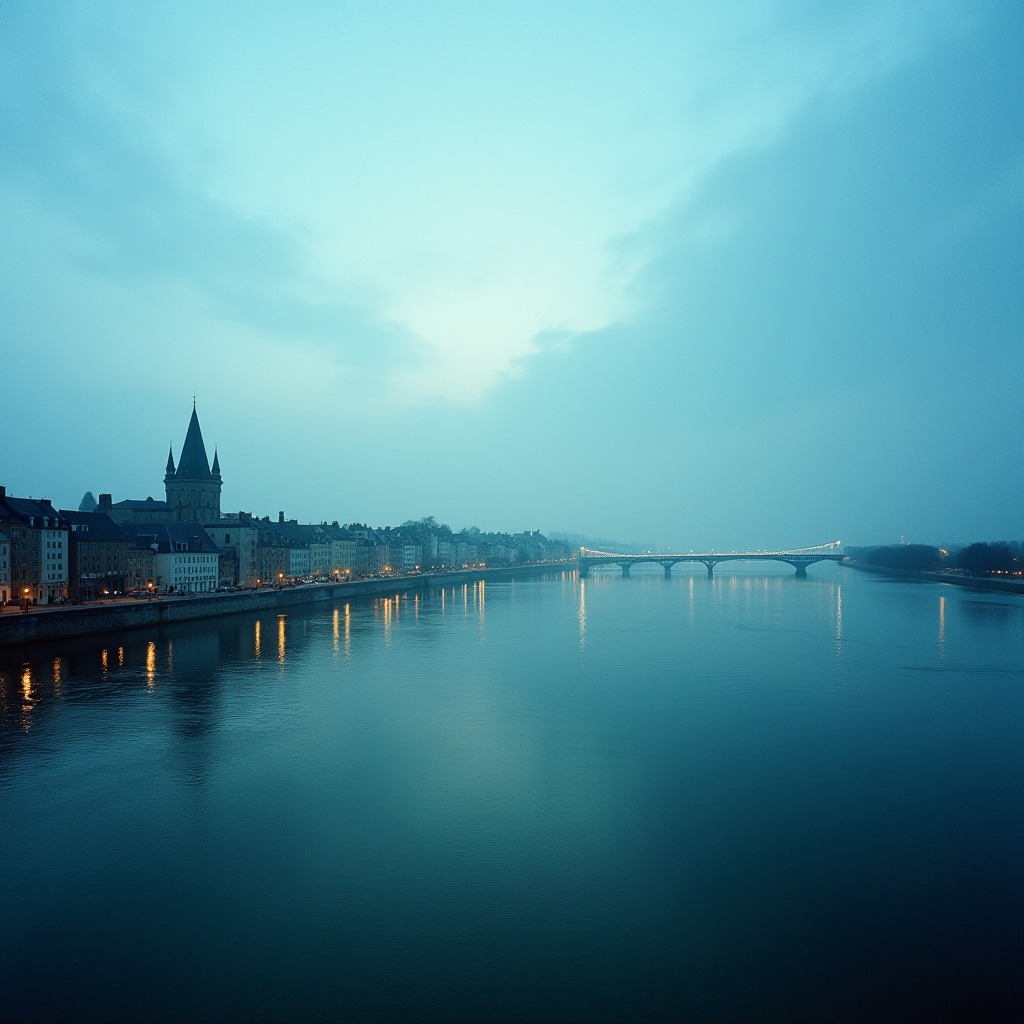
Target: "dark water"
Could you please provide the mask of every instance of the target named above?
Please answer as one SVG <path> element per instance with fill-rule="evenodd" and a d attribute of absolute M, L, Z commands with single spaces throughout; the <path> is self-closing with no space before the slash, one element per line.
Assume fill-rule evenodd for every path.
<path fill-rule="evenodd" d="M 232 619 L 2 653 L 0 741 L 0 1017 L 4 1020 L 242 1020 L 381 1019 L 808 1021 L 1021 1019 L 1024 948 L 1024 608 L 1021 598 L 883 579 L 820 565 L 799 581 L 788 567 L 718 576 L 551 578 Z"/>

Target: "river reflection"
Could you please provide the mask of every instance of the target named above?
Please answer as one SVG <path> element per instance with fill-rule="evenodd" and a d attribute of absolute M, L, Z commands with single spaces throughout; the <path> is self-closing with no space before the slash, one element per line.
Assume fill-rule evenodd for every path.
<path fill-rule="evenodd" d="M 747 1019 L 1014 1019 L 1022 1007 L 1024 822 L 1020 767 L 1024 749 L 1024 603 L 1017 598 L 865 576 L 827 565 L 797 581 L 789 571 L 664 572 L 655 570 L 469 584 L 0 651 L 0 844 L 11 867 L 0 919 L 3 1019 Z M 43 963 L 61 964 L 59 984 L 26 984 Z"/>

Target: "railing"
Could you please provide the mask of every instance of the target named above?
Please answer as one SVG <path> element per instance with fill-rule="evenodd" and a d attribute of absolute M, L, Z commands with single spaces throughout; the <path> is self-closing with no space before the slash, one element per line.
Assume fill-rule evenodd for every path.
<path fill-rule="evenodd" d="M 792 557 L 821 555 L 834 557 L 842 555 L 842 541 L 837 541 L 813 546 L 781 550 L 745 551 L 724 551 L 696 552 L 692 551 L 685 553 L 663 552 L 615 553 L 581 547 L 577 555 L 577 559 L 617 559 L 622 558 L 645 559 L 655 561 L 664 559 L 695 560 L 710 558 L 728 557 L 732 558 L 756 556 L 762 558 Z"/>

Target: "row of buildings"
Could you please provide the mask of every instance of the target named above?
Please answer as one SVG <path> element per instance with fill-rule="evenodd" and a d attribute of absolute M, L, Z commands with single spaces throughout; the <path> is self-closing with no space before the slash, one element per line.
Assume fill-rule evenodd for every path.
<path fill-rule="evenodd" d="M 210 466 L 195 407 L 177 465 L 169 452 L 164 478 L 165 499 L 128 499 L 113 503 L 112 494 L 86 495 L 78 510 L 54 509 L 49 500 L 11 497 L 0 485 L 0 603 L 48 604 L 65 601 L 86 601 L 124 594 L 203 594 L 222 588 L 282 585 L 296 581 L 422 571 L 441 568 L 543 561 L 568 557 L 568 546 L 532 531 L 516 534 L 486 534 L 473 529 L 456 533 L 430 518 L 396 527 L 371 528 L 364 524 L 300 523 L 279 512 L 275 520 L 245 512 L 221 513 L 222 480 L 218 453 Z"/>

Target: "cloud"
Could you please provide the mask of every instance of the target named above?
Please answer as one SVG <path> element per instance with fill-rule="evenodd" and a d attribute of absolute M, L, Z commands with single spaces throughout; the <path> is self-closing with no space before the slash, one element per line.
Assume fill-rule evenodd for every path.
<path fill-rule="evenodd" d="M 26 18 L 7 38 L 2 155 L 7 178 L 50 215 L 63 218 L 75 228 L 74 261 L 94 275 L 141 286 L 168 281 L 183 283 L 215 313 L 272 344 L 312 349 L 343 378 L 400 402 L 474 403 L 499 381 L 520 372 L 546 343 L 601 329 L 635 315 L 640 294 L 631 285 L 653 258 L 651 226 L 680 213 L 710 173 L 733 155 L 775 143 L 807 104 L 853 91 L 916 53 L 939 22 L 932 7 L 869 5 L 832 11 L 795 7 L 566 7 L 544 12 L 498 7 L 354 8 L 329 6 L 218 8 L 188 19 L 176 5 L 127 10 L 119 5 L 69 13 L 65 21 Z"/>
<path fill-rule="evenodd" d="M 243 215 L 188 183 L 160 150 L 88 95 L 68 41 L 58 32 L 33 41 L 44 48 L 18 48 L 19 38 L 9 36 L 0 101 L 0 157 L 8 210 L 7 228 L 27 235 L 50 231 L 52 241 L 62 246 L 69 278 L 82 274 L 122 288 L 125 294 L 147 294 L 157 307 L 161 292 L 173 291 L 175 303 L 189 302 L 211 320 L 234 323 L 249 337 L 275 341 L 281 348 L 318 347 L 344 379 L 358 376 L 361 390 L 380 391 L 388 378 L 378 372 L 380 365 L 416 365 L 417 345 L 402 327 L 375 313 L 373 295 L 343 296 L 341 287 L 327 287 L 311 272 L 298 236 L 254 216 Z"/>

